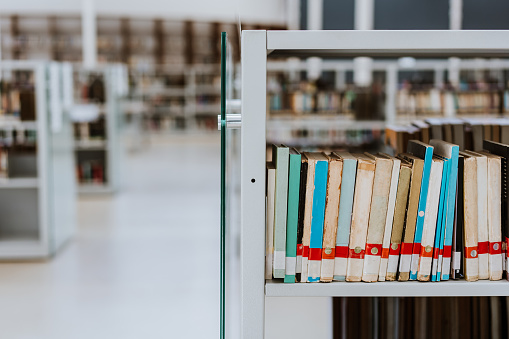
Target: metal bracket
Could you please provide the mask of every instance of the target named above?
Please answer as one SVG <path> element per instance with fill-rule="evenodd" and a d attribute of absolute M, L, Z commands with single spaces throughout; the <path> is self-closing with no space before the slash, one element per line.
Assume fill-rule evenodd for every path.
<path fill-rule="evenodd" d="M 241 127 L 241 114 L 236 113 L 234 114 L 226 114 L 226 128 L 229 129 L 240 129 Z M 218 130 L 221 130 L 221 115 L 218 115 Z"/>

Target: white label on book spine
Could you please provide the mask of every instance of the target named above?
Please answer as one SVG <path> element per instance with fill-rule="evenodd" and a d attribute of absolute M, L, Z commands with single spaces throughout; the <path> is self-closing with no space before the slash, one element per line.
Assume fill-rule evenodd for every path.
<path fill-rule="evenodd" d="M 286 257 L 285 266 L 285 275 L 295 275 L 296 273 L 296 257 Z"/>
<path fill-rule="evenodd" d="M 285 259 L 286 259 L 285 255 L 286 255 L 285 251 L 274 251 L 274 269 L 285 269 Z"/>
<path fill-rule="evenodd" d="M 442 265 L 441 278 L 445 280 L 445 276 L 449 276 L 451 268 L 451 258 L 449 257 L 445 257 L 444 256 Z"/>
<path fill-rule="evenodd" d="M 484 253 L 482 254 L 478 254 L 479 266 L 479 279 L 489 279 L 489 257 L 488 253 Z"/>
<path fill-rule="evenodd" d="M 438 267 L 438 260 L 433 259 L 435 260 L 433 260 L 432 271 L 432 275 L 435 276 L 437 275 Z"/>
<path fill-rule="evenodd" d="M 302 256 L 300 255 L 299 254 L 296 258 L 296 273 L 301 273 L 302 271 Z"/>
<path fill-rule="evenodd" d="M 388 261 L 387 272 L 388 273 L 397 273 L 397 268 L 399 256 L 395 255 L 389 255 Z"/>
<path fill-rule="evenodd" d="M 364 281 L 371 282 L 376 281 L 378 280 L 378 276 L 380 263 L 380 256 L 366 255 L 365 254 L 362 280 Z"/>
<path fill-rule="evenodd" d="M 407 272 L 407 274 L 410 270 L 411 259 L 411 255 L 406 254 L 402 254 L 401 256 L 400 265 L 400 272 Z"/>
<path fill-rule="evenodd" d="M 336 257 L 334 260 L 334 276 L 342 277 L 346 277 L 347 269 L 347 258 L 342 258 Z"/>
<path fill-rule="evenodd" d="M 452 269 L 457 270 L 459 270 L 461 267 L 461 256 L 462 258 L 461 252 L 453 252 L 452 255 L 453 256 L 452 261 Z"/>
<path fill-rule="evenodd" d="M 334 268 L 334 259 L 322 259 L 321 266 L 321 278 L 324 279 L 331 279 L 333 278 Z"/>
<path fill-rule="evenodd" d="M 302 257 L 301 282 L 306 283 L 308 279 L 308 258 L 306 257 Z"/>
<path fill-rule="evenodd" d="M 411 261 L 410 276 L 416 276 L 418 271 L 419 263 L 419 254 L 412 254 L 411 257 Z"/>
<path fill-rule="evenodd" d="M 502 279 L 502 270 L 503 266 L 502 259 L 502 254 L 494 254 L 489 256 L 490 262 L 490 280 L 498 280 Z"/>

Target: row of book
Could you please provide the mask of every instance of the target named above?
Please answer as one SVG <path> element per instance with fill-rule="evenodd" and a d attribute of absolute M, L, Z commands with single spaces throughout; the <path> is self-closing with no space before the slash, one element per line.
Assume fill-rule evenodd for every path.
<path fill-rule="evenodd" d="M 23 121 L 32 121 L 36 119 L 35 104 L 35 93 L 33 87 L 18 88 L 14 88 L 4 81 L 0 82 L 0 114 L 17 116 Z"/>
<path fill-rule="evenodd" d="M 432 118 L 424 120 L 414 120 L 410 124 L 402 125 L 391 125 L 386 127 L 385 132 L 385 143 L 389 145 L 396 153 L 401 153 L 406 152 L 406 148 L 409 140 L 415 139 L 428 143 L 430 139 L 440 139 L 458 145 L 460 150 L 467 149 L 477 151 L 483 149 L 483 140 L 487 140 L 509 144 L 509 119 L 505 118 Z"/>
<path fill-rule="evenodd" d="M 79 183 L 89 183 L 102 184 L 105 182 L 104 173 L 104 164 L 100 161 L 96 161 L 93 160 L 89 161 L 83 161 L 79 163 L 76 169 L 76 173 L 77 177 Z"/>
<path fill-rule="evenodd" d="M 106 120 L 104 116 L 100 116 L 96 121 L 90 122 L 74 123 L 74 136 L 76 140 L 92 140 L 90 139 L 98 140 L 102 140 L 106 139 L 107 135 L 106 130 Z"/>
<path fill-rule="evenodd" d="M 291 93 L 282 92 L 272 93 L 269 94 L 267 100 L 268 108 L 271 113 L 286 112 L 290 112 L 298 114 L 314 113 L 327 114 L 345 114 L 352 113 L 352 105 L 355 98 L 355 93 L 351 91 L 344 92 L 326 91 L 310 92 L 300 91 L 296 91 Z"/>
<path fill-rule="evenodd" d="M 407 152 L 394 157 L 386 154 L 351 154 L 347 152 L 333 152 L 329 154 L 314 152 L 299 153 L 295 148 L 273 145 L 272 161 L 267 163 L 266 279 L 281 278 L 287 283 L 300 282 L 362 281 L 369 282 L 392 280 L 438 281 L 464 278 L 469 281 L 481 279 L 500 280 L 506 267 L 507 219 L 507 160 L 509 156 L 509 145 L 484 140 L 484 152 L 459 151 L 459 146 L 442 140 L 432 139 L 429 144 L 414 140 L 408 142 Z"/>

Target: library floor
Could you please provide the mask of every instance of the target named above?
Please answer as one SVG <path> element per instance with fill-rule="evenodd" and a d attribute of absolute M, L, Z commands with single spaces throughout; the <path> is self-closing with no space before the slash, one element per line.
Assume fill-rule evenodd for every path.
<path fill-rule="evenodd" d="M 146 149 L 126 157 L 122 190 L 114 196 L 80 198 L 78 204 L 78 228 L 76 236 L 53 260 L 46 262 L 0 264 L 0 337 L 8 339 L 71 339 L 217 338 L 219 311 L 218 307 L 219 295 L 219 184 L 220 162 L 219 135 L 203 140 L 184 140 L 168 142 L 156 142 Z"/>

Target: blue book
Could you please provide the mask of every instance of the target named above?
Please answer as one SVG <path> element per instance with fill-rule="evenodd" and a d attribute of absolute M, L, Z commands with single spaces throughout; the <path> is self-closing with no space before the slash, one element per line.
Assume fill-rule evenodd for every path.
<path fill-rule="evenodd" d="M 410 273 L 410 280 L 416 280 L 418 271 L 419 261 L 419 255 L 421 248 L 422 233 L 426 208 L 426 203 L 428 192 L 431 167 L 433 152 L 433 148 L 431 145 L 415 140 L 410 140 L 408 143 L 407 152 L 424 160 L 424 164 L 422 176 L 418 207 L 413 249 Z"/>
<path fill-rule="evenodd" d="M 451 269 L 452 245 L 455 219 L 456 196 L 458 177 L 458 168 L 459 146 L 445 141 L 432 139 L 430 143 L 434 148 L 434 153 L 450 160 L 447 202 L 445 213 L 445 224 L 443 250 L 442 258 L 441 279 L 439 280 L 449 280 L 449 276 Z"/>
<path fill-rule="evenodd" d="M 314 185 L 312 211 L 308 267 L 308 282 L 319 282 L 321 270 L 321 260 L 323 237 L 325 209 L 327 186 L 328 164 L 328 159 L 323 153 L 306 153 L 309 162 L 315 162 L 315 168 Z"/>

